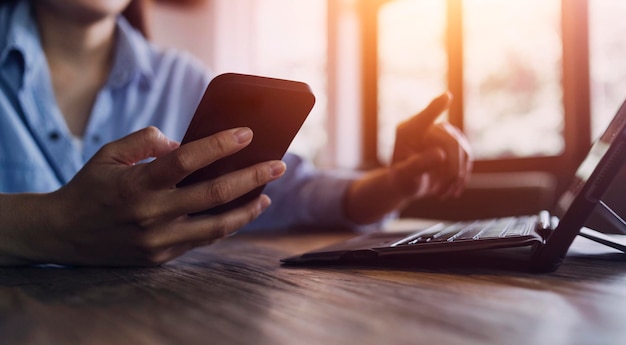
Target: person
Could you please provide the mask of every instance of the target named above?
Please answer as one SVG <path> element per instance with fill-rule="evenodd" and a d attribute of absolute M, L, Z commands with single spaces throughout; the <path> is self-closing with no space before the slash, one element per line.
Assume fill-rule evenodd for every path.
<path fill-rule="evenodd" d="M 185 53 L 156 48 L 120 15 L 131 0 L 8 0 L 0 3 L 0 265 L 27 265 L 45 263 L 72 265 L 152 265 L 164 263 L 196 247 L 209 244 L 235 231 L 300 225 L 356 227 L 377 222 L 412 199 L 433 196 L 445 198 L 459 195 L 467 181 L 472 162 L 467 141 L 461 132 L 446 122 L 435 123 L 435 119 L 448 107 L 452 97 L 444 92 L 420 113 L 398 126 L 392 164 L 354 176 L 344 176 L 314 167 L 298 156 L 287 154 L 283 160 L 265 162 L 204 182 L 181 188 L 175 187 L 185 176 L 243 148 L 253 140 L 253 133 L 247 128 L 234 128 L 182 146 L 178 144 L 212 75 L 202 65 Z M 267 183 L 266 193 L 244 206 L 220 215 L 187 216 L 226 202 Z"/>

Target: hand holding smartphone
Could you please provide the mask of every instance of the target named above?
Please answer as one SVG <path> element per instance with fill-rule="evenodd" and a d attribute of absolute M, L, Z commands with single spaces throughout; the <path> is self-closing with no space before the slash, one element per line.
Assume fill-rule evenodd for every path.
<path fill-rule="evenodd" d="M 216 77 L 210 82 L 180 145 L 235 127 L 250 127 L 254 134 L 253 139 L 249 146 L 230 156 L 221 159 L 193 173 L 178 184 L 180 187 L 211 179 L 264 161 L 281 159 L 304 122 L 315 102 L 315 98 L 307 84 L 295 81 L 242 74 L 226 73 Z M 200 213 L 217 214 L 241 206 L 259 196 L 263 190 L 263 185 L 228 203 L 212 208 Z"/>

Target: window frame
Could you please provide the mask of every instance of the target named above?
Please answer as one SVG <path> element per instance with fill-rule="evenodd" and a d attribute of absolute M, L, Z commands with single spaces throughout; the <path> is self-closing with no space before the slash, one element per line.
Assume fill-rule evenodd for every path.
<path fill-rule="evenodd" d="M 591 133 L 591 122 L 589 56 L 588 0 L 562 1 L 561 10 L 562 49 L 562 76 L 564 120 L 563 137 L 566 147 L 560 155 L 540 157 L 527 157 L 504 159 L 476 160 L 474 167 L 474 172 L 503 172 L 542 171 L 552 173 L 559 182 L 557 193 L 564 189 L 573 171 L 583 159 L 592 142 Z M 361 92 L 361 137 L 360 168 L 367 169 L 381 165 L 379 160 L 377 147 L 378 139 L 378 36 L 378 14 L 381 6 L 394 0 L 358 0 L 358 14 L 360 18 Z M 452 104 L 448 114 L 450 122 L 462 130 L 464 117 L 463 52 L 463 25 L 462 0 L 447 0 L 446 49 L 448 57 L 448 86 L 455 100 Z M 329 21 L 337 20 L 337 16 L 329 16 Z"/>

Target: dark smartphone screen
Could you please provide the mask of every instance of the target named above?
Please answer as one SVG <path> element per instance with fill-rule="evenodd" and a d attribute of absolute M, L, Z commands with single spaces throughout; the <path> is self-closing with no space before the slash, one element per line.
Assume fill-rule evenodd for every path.
<path fill-rule="evenodd" d="M 215 178 L 221 175 L 265 161 L 282 159 L 290 144 L 304 122 L 315 102 L 315 98 L 307 84 L 301 82 L 234 73 L 228 73 L 217 76 L 210 82 L 189 126 L 181 145 L 216 133 L 220 131 L 237 127 L 250 127 L 254 133 L 252 141 L 246 148 L 232 155 L 221 159 L 193 173 L 178 184 L 180 187 Z M 200 213 L 217 214 L 239 207 L 260 195 L 265 186 L 262 186 L 228 203 L 212 208 Z"/>

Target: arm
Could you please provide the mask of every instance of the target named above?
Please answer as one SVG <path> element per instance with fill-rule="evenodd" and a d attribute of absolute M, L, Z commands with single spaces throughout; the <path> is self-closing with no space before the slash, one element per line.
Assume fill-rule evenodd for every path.
<path fill-rule="evenodd" d="M 46 194 L 0 194 L 0 265 L 51 263 L 82 265 L 151 265 L 166 262 L 194 247 L 210 243 L 236 230 L 257 217 L 270 203 L 269 197 L 263 195 L 241 208 L 216 216 L 203 215 L 190 217 L 188 215 L 229 201 L 255 188 L 278 178 L 285 172 L 285 165 L 279 161 L 264 162 L 212 180 L 181 188 L 174 188 L 177 183 L 194 171 L 246 147 L 252 139 L 252 133 L 247 129 L 233 129 L 181 146 L 171 141 L 155 128 L 151 127 L 137 132 L 103 147 L 68 184 L 57 191 Z M 151 157 L 157 158 L 149 163 L 137 163 Z"/>
<path fill-rule="evenodd" d="M 443 199 L 460 195 L 468 180 L 472 165 L 471 153 L 467 140 L 459 130 L 447 123 L 434 124 L 435 119 L 448 108 L 452 96 L 446 93 L 432 101 L 426 109 L 397 127 L 396 138 L 392 163 L 389 167 L 380 168 L 369 172 L 354 181 L 347 190 L 344 201 L 344 211 L 347 218 L 358 224 L 364 224 L 376 221 L 386 214 L 402 207 L 410 200 L 432 196 L 437 196 Z"/>

